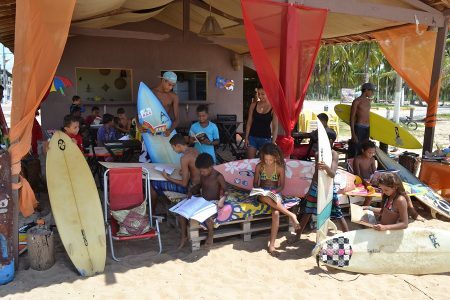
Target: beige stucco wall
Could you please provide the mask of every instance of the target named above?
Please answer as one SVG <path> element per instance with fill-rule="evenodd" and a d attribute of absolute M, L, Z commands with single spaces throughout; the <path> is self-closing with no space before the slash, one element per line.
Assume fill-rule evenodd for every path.
<path fill-rule="evenodd" d="M 77 36 L 69 38 L 59 66 L 55 75 L 65 76 L 73 81 L 75 87 L 66 89 L 67 95 L 63 96 L 58 93 L 51 93 L 42 106 L 42 123 L 44 129 L 61 127 L 63 116 L 68 113 L 72 95 L 76 94 L 76 87 L 75 68 L 80 67 L 132 69 L 133 83 L 133 103 L 128 105 L 120 105 L 127 110 L 128 116 L 136 113 L 136 101 L 139 82 L 142 81 L 151 87 L 156 86 L 160 80 L 158 76 L 161 70 L 169 70 L 208 71 L 208 102 L 213 102 L 210 106 L 210 115 L 213 120 L 217 114 L 237 114 L 238 120 L 242 122 L 243 82 L 242 66 L 238 72 L 234 70 L 231 63 L 232 52 L 219 46 L 207 43 L 203 40 L 195 38 L 190 42 L 183 42 L 181 32 L 166 25 L 153 20 L 143 22 L 126 24 L 116 28 L 123 30 L 134 30 L 170 34 L 170 40 L 165 42 L 146 40 Z M 196 118 L 195 113 L 196 105 L 190 105 L 187 113 L 185 105 L 180 105 L 180 113 L 181 125 L 188 124 Z M 216 75 L 235 80 L 235 90 L 231 92 L 214 87 Z M 108 105 L 105 107 L 101 106 L 102 114 L 104 107 L 107 112 L 115 114 L 119 105 Z M 91 107 L 87 106 L 85 116 L 90 112 Z"/>

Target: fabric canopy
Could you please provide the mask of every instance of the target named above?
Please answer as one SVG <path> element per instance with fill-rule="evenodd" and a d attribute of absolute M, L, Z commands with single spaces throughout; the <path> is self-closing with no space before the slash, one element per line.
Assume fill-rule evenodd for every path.
<path fill-rule="evenodd" d="M 286 134 L 285 138 L 278 143 L 286 156 L 293 152 L 293 140 L 290 134 L 294 127 L 300 113 L 318 51 L 328 11 L 287 3 L 279 3 L 261 0 L 241 0 L 246 35 L 251 55 L 261 82 L 276 114 Z"/>
<path fill-rule="evenodd" d="M 18 175 L 21 170 L 20 160 L 29 152 L 31 144 L 31 134 L 35 112 L 48 89 L 52 81 L 64 49 L 75 3 L 75 0 L 43 0 L 37 1 L 17 0 L 16 5 L 15 43 L 15 61 L 13 71 L 14 78 L 10 137 L 11 145 L 10 149 L 12 164 L 12 175 Z M 27 181 L 21 177 L 20 209 L 23 215 L 28 216 L 33 213 L 36 202 L 35 197 Z M 20 185 L 12 187 L 18 189 Z"/>
<path fill-rule="evenodd" d="M 430 103 L 430 86 L 434 57 L 437 33 L 436 32 L 426 31 L 426 27 L 421 27 L 418 35 L 415 24 L 374 33 L 373 34 L 380 46 L 384 55 L 388 61 L 397 72 L 405 81 L 428 105 L 427 117 L 425 125 L 428 127 L 434 127 L 436 122 L 436 116 L 438 105 L 438 99 Z M 438 86 L 432 88 L 439 88 L 439 83 Z"/>

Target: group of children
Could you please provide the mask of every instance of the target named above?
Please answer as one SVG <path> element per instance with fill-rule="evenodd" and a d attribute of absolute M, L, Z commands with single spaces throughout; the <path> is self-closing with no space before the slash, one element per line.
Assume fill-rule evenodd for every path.
<path fill-rule="evenodd" d="M 163 172 L 166 181 L 152 181 L 151 191 L 152 195 L 152 211 L 155 212 L 157 195 L 165 191 L 173 191 L 187 194 L 189 198 L 193 195 L 200 195 L 207 200 L 217 201 L 218 210 L 223 207 L 226 196 L 226 184 L 223 175 L 213 168 L 216 158 L 214 149 L 219 143 L 219 132 L 217 126 L 209 120 L 207 105 L 198 105 L 197 110 L 198 122 L 193 123 L 189 131 L 189 139 L 180 134 L 173 135 L 170 140 L 173 151 L 182 154 L 180 161 L 181 168 L 180 173 L 182 180 L 175 179 Z M 272 143 L 267 143 L 261 147 L 259 153 L 260 161 L 256 166 L 253 186 L 269 190 L 278 195 L 276 202 L 269 197 L 259 196 L 259 201 L 268 205 L 272 208 L 272 223 L 268 249 L 269 253 L 276 255 L 275 239 L 278 231 L 280 213 L 286 215 L 295 227 L 298 238 L 302 234 L 312 215 L 317 213 L 317 178 L 320 171 L 326 172 L 329 177 L 334 178 L 338 165 L 338 154 L 333 150 L 333 159 L 330 167 L 322 162 L 317 162 L 311 185 L 303 203 L 300 218 L 282 205 L 281 194 L 285 184 L 285 166 L 283 154 L 278 146 Z M 105 114 L 101 118 L 99 108 L 94 106 L 91 114 L 85 120 L 80 116 L 84 109 L 78 96 L 74 96 L 69 115 L 64 117 L 64 130 L 82 150 L 82 139 L 79 133 L 80 126 L 96 124 L 102 124 L 97 133 L 97 145 L 101 146 L 106 142 L 117 139 L 121 135 L 130 133 L 132 122 L 127 117 L 123 108 L 118 109 L 116 118 L 109 114 Z M 399 229 L 408 227 L 408 208 L 414 217 L 414 210 L 399 178 L 395 174 L 387 173 L 382 175 L 379 181 L 379 186 L 383 193 L 383 206 L 379 208 L 370 207 L 370 198 L 366 199 L 364 206 L 380 216 L 379 223 L 373 227 L 377 230 Z M 362 178 L 363 184 L 367 187 L 376 168 L 374 156 L 375 152 L 375 144 L 369 141 L 362 144 L 362 153 L 353 160 L 353 169 L 356 175 Z M 336 192 L 334 191 L 331 217 L 338 220 L 343 231 L 347 231 L 348 227 L 340 209 Z M 180 249 L 187 243 L 187 220 L 180 216 L 179 221 L 181 229 Z M 318 118 L 324 125 L 332 145 L 336 138 L 334 131 L 327 126 L 328 118 L 326 114 L 319 114 Z M 213 241 L 213 221 L 210 217 L 206 222 L 208 232 L 207 245 L 211 245 Z M 310 138 L 317 143 L 317 132 L 312 132 Z M 313 151 L 317 148 L 315 144 Z M 194 147 L 189 146 L 194 143 Z"/>
<path fill-rule="evenodd" d="M 106 143 L 120 138 L 125 135 L 129 134 L 132 130 L 132 121 L 128 118 L 124 109 L 122 108 L 117 109 L 117 117 L 107 113 L 100 117 L 100 108 L 94 105 L 91 110 L 91 114 L 84 119 L 81 114 L 85 112 L 85 108 L 81 103 L 81 98 L 76 95 L 72 97 L 72 103 L 69 110 L 69 114 L 64 117 L 63 126 L 63 131 L 71 137 L 81 150 L 84 150 L 83 141 L 90 143 L 88 126 L 97 125 L 101 125 L 97 132 L 95 139 L 96 145 L 102 146 Z"/>

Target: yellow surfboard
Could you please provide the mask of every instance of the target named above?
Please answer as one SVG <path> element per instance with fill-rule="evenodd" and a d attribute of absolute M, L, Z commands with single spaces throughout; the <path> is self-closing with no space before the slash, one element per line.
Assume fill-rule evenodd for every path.
<path fill-rule="evenodd" d="M 50 142 L 46 165 L 48 190 L 53 214 L 63 244 L 71 260 L 80 274 L 84 276 L 89 276 L 103 272 L 105 266 L 106 254 L 105 230 L 102 209 L 97 188 L 90 170 L 83 155 L 75 143 L 64 132 L 56 131 Z"/>
<path fill-rule="evenodd" d="M 421 144 L 409 131 L 397 124 L 375 113 L 370 112 L 370 137 L 375 140 L 377 140 L 386 144 L 402 148 L 409 149 L 418 149 L 423 148 Z M 336 113 L 345 123 L 350 124 L 351 105 L 341 104 L 337 104 L 334 109 Z"/>

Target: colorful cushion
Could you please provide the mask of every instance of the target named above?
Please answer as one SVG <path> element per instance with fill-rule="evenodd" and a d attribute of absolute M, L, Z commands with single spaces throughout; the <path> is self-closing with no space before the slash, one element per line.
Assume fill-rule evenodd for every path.
<path fill-rule="evenodd" d="M 177 203 L 182 200 L 187 198 L 187 195 L 182 193 L 175 192 L 169 191 L 163 191 L 164 194 L 169 200 L 171 202 L 174 204 Z"/>
<path fill-rule="evenodd" d="M 271 207 L 261 202 L 255 197 L 249 196 L 249 191 L 243 191 L 230 186 L 227 190 L 229 192 L 223 208 L 219 210 L 217 216 L 214 221 L 216 225 L 226 223 L 233 220 L 244 219 L 254 216 L 271 214 L 272 210 Z M 296 197 L 289 197 L 283 196 L 282 203 L 288 209 L 296 205 L 300 202 L 300 198 Z"/>
<path fill-rule="evenodd" d="M 117 232 L 117 236 L 124 236 L 139 235 L 148 232 L 150 229 L 149 219 L 146 213 L 147 205 L 146 201 L 144 201 L 138 206 L 130 209 L 124 210 L 111 211 L 112 216 L 118 223 L 120 227 L 119 231 Z"/>

